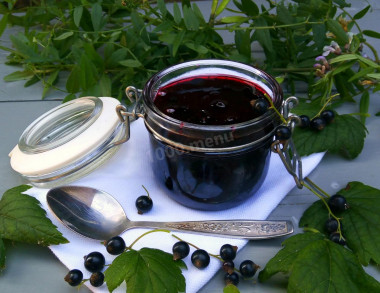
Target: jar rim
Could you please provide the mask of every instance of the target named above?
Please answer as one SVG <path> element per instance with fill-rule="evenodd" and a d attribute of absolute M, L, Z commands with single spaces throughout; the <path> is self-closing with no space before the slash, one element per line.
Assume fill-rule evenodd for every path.
<path fill-rule="evenodd" d="M 248 127 L 257 123 L 261 123 L 263 120 L 270 119 L 275 115 L 278 115 L 272 110 L 267 112 L 260 116 L 253 119 L 234 124 L 220 125 L 206 125 L 187 122 L 176 119 L 164 113 L 157 108 L 152 99 L 150 99 L 150 91 L 160 79 L 168 74 L 181 69 L 200 66 L 219 67 L 227 66 L 231 69 L 240 69 L 255 75 L 270 83 L 272 93 L 271 98 L 275 107 L 279 110 L 282 104 L 282 100 L 283 94 L 281 86 L 278 83 L 271 75 L 262 70 L 244 63 L 229 60 L 211 59 L 204 59 L 200 60 L 190 61 L 177 64 L 162 70 L 154 75 L 148 80 L 143 89 L 143 97 L 144 103 L 153 112 L 148 115 L 154 114 L 154 116 L 162 118 L 168 123 L 174 126 L 183 127 L 196 130 L 219 131 L 234 129 L 234 130 Z"/>

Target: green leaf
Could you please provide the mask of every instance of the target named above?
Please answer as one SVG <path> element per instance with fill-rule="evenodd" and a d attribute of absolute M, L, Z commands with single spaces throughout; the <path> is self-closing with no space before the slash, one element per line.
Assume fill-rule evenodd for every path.
<path fill-rule="evenodd" d="M 16 71 L 12 73 L 7 75 L 4 77 L 4 81 L 9 82 L 23 80 L 28 79 L 34 75 L 35 74 L 31 71 L 29 70 L 25 70 L 23 71 Z"/>
<path fill-rule="evenodd" d="M 230 284 L 226 285 L 223 289 L 223 293 L 240 293 L 239 289 L 234 285 L 233 284 Z"/>
<path fill-rule="evenodd" d="M 367 13 L 371 7 L 371 5 L 369 5 L 357 13 L 353 16 L 353 19 L 356 20 L 363 18 Z"/>
<path fill-rule="evenodd" d="M 294 22 L 293 16 L 290 12 L 288 8 L 283 4 L 279 4 L 278 6 L 277 4 L 277 18 L 281 23 L 286 24 L 290 24 Z M 321 39 L 324 40 L 324 37 Z"/>
<path fill-rule="evenodd" d="M 4 269 L 5 268 L 6 254 L 5 246 L 4 242 L 0 237 L 0 271 Z"/>
<path fill-rule="evenodd" d="M 73 13 L 73 17 L 74 23 L 78 28 L 80 27 L 80 23 L 83 13 L 83 6 L 76 6 L 74 9 Z"/>
<path fill-rule="evenodd" d="M 185 31 L 182 31 L 176 35 L 174 40 L 173 41 L 173 48 L 172 55 L 175 56 L 176 56 L 178 50 L 180 45 L 183 43 L 183 39 L 185 35 Z"/>
<path fill-rule="evenodd" d="M 256 29 L 254 33 L 254 39 L 256 39 L 263 47 L 265 49 L 270 52 L 274 51 L 273 50 L 272 39 L 270 35 L 269 29 Z M 255 22 L 255 26 L 260 27 L 264 27 L 268 26 L 267 22 L 264 17 L 260 16 L 261 17 L 257 18 Z"/>
<path fill-rule="evenodd" d="M 239 53 L 245 56 L 249 59 L 251 58 L 251 51 L 250 30 L 244 30 L 246 31 L 241 30 L 237 30 L 236 32 L 235 30 L 235 42 L 237 49 Z"/>
<path fill-rule="evenodd" d="M 62 34 L 57 37 L 54 38 L 54 40 L 63 40 L 73 35 L 74 33 L 73 31 L 70 31 L 66 32 Z"/>
<path fill-rule="evenodd" d="M 370 96 L 368 91 L 365 91 L 362 95 L 360 101 L 360 113 L 367 114 L 369 109 Z M 360 121 L 365 125 L 366 119 L 367 118 L 365 115 L 361 115 L 360 117 Z"/>
<path fill-rule="evenodd" d="M 185 279 L 180 268 L 187 266 L 181 261 L 174 261 L 172 255 L 161 250 L 148 248 L 143 248 L 140 251 L 132 250 L 127 251 L 116 257 L 112 263 L 105 272 L 105 280 L 109 291 L 112 292 L 125 281 L 127 285 L 127 289 L 128 293 L 172 292 L 185 292 Z"/>
<path fill-rule="evenodd" d="M 192 3 L 192 8 L 195 14 L 202 25 L 205 25 L 206 23 L 206 21 L 200 9 L 196 3 Z"/>
<path fill-rule="evenodd" d="M 378 224 L 380 220 L 380 190 L 359 182 L 349 182 L 347 187 L 337 192 L 346 198 L 349 208 L 341 213 L 336 215 L 341 218 L 342 226 L 342 233 L 346 240 L 347 246 L 356 254 L 363 265 L 368 265 L 371 260 L 380 265 L 380 252 L 378 249 L 378 244 L 380 240 L 380 227 Z M 320 199 L 311 205 L 305 212 L 300 221 L 300 227 L 309 227 L 317 229 L 324 233 L 324 224 L 328 217 L 327 209 Z"/>
<path fill-rule="evenodd" d="M 101 29 L 102 19 L 102 8 L 100 4 L 99 3 L 95 3 L 92 5 L 91 14 L 91 20 L 93 27 L 94 31 L 98 31 Z"/>
<path fill-rule="evenodd" d="M 374 68 L 380 68 L 380 65 L 379 65 L 373 61 L 369 59 L 359 55 L 358 57 L 359 61 L 363 62 L 365 64 Z"/>
<path fill-rule="evenodd" d="M 110 78 L 107 74 L 103 74 L 101 78 L 100 79 L 99 83 L 101 92 L 101 96 L 106 97 L 111 97 L 112 93 L 112 83 Z"/>
<path fill-rule="evenodd" d="M 123 61 L 126 57 L 128 53 L 127 49 L 125 48 L 121 48 L 117 50 L 112 52 L 109 58 L 106 59 L 106 63 L 108 67 L 109 68 L 113 68 L 118 66 L 120 61 Z"/>
<path fill-rule="evenodd" d="M 65 103 L 72 100 L 76 99 L 76 95 L 71 93 L 72 94 L 68 94 L 63 100 L 62 103 Z"/>
<path fill-rule="evenodd" d="M 141 67 L 142 65 L 140 61 L 133 59 L 128 59 L 121 61 L 118 63 L 126 67 Z"/>
<path fill-rule="evenodd" d="M 66 82 L 66 88 L 69 93 L 76 93 L 79 91 L 80 87 L 80 81 L 81 71 L 79 67 L 79 66 L 75 65 L 68 77 L 67 81 Z"/>
<path fill-rule="evenodd" d="M 179 24 L 182 20 L 182 17 L 180 9 L 178 4 L 176 2 L 174 3 L 173 4 L 173 15 L 175 23 Z"/>
<path fill-rule="evenodd" d="M 274 275 L 280 272 L 286 273 L 292 271 L 294 263 L 298 255 L 299 251 L 303 250 L 309 245 L 316 241 L 323 240 L 324 236 L 322 234 L 309 232 L 307 233 L 297 234 L 286 239 L 282 244 L 283 248 L 267 263 L 264 269 L 260 271 L 258 278 L 260 282 L 264 282 Z"/>
<path fill-rule="evenodd" d="M 49 76 L 47 80 L 42 83 L 44 83 L 44 87 L 42 95 L 42 99 L 44 99 L 49 90 L 56 82 L 58 78 L 59 72 L 61 71 L 57 70 L 53 72 L 52 72 Z"/>
<path fill-rule="evenodd" d="M 356 80 L 367 75 L 368 74 L 374 71 L 375 69 L 371 67 L 367 67 L 367 68 L 360 69 L 360 70 L 348 79 L 348 82 L 351 82 Z"/>
<path fill-rule="evenodd" d="M 220 4 L 217 8 L 215 12 L 216 17 L 217 16 L 224 11 L 224 10 L 228 4 L 229 4 L 230 0 L 222 0 L 222 2 Z"/>
<path fill-rule="evenodd" d="M 374 38 L 380 39 L 380 33 L 376 31 L 368 30 L 363 30 L 362 33 L 367 36 Z"/>
<path fill-rule="evenodd" d="M 202 54 L 206 54 L 208 51 L 208 49 L 204 46 L 199 44 L 191 43 L 186 43 L 186 46 L 192 50 L 193 50 L 202 55 Z"/>
<path fill-rule="evenodd" d="M 339 44 L 344 45 L 348 43 L 348 37 L 346 33 L 339 22 L 336 20 L 332 19 L 328 19 L 326 23 L 327 24 L 327 28 L 336 36 L 336 39 Z"/>
<path fill-rule="evenodd" d="M 314 292 L 318 293 L 333 292 L 339 293 L 354 292 L 377 292 L 380 288 L 380 283 L 366 273 L 352 252 L 345 248 L 324 238 L 323 234 L 309 232 L 302 234 L 298 234 L 287 239 L 283 242 L 284 247 L 269 261 L 264 269 L 259 273 L 259 280 L 264 281 L 279 272 L 290 273 L 287 290 L 289 292 Z"/>
<path fill-rule="evenodd" d="M 220 19 L 221 24 L 222 23 L 227 23 L 225 24 L 232 23 L 242 23 L 250 19 L 248 17 L 238 16 L 227 16 Z"/>
<path fill-rule="evenodd" d="M 97 81 L 97 71 L 96 67 L 92 61 L 93 60 L 90 60 L 86 54 L 83 54 L 80 61 L 78 69 L 79 71 L 79 79 L 80 85 L 83 90 L 85 90 L 89 88 L 94 85 Z"/>
<path fill-rule="evenodd" d="M 344 54 L 329 60 L 329 63 L 332 64 L 341 62 L 351 60 L 357 60 L 359 56 L 360 55 L 352 54 Z"/>
<path fill-rule="evenodd" d="M 332 153 L 338 153 L 346 158 L 353 159 L 359 155 L 364 145 L 364 140 L 366 136 L 366 128 L 360 121 L 348 114 L 342 115 L 336 115 L 334 122 L 327 126 L 321 131 L 314 131 L 307 129 L 296 128 L 293 136 L 296 148 L 301 156 L 309 155 L 313 153 L 328 151 Z"/>
<path fill-rule="evenodd" d="M 40 81 L 40 78 L 37 76 L 35 75 L 31 77 L 24 85 L 24 87 L 28 87 Z"/>
<path fill-rule="evenodd" d="M 378 248 L 378 244 L 380 240 L 380 227 L 378 224 L 380 220 L 380 190 L 359 182 L 350 182 L 345 189 L 338 192 L 346 198 L 349 205 L 349 209 L 342 213 L 342 231 L 345 238 L 350 249 L 352 249 L 363 265 L 368 265 L 371 260 L 380 265 L 380 251 Z"/>
<path fill-rule="evenodd" d="M 68 242 L 46 216 L 46 211 L 40 207 L 40 202 L 33 197 L 31 197 L 23 193 L 32 187 L 24 184 L 5 191 L 0 201 L 0 238 L 15 241 L 27 243 L 43 245 L 44 246 L 55 244 L 68 243 Z"/>
<path fill-rule="evenodd" d="M 8 14 L 4 14 L 1 20 L 0 21 L 0 37 L 1 37 L 3 33 L 7 26 L 8 20 Z"/>
<path fill-rule="evenodd" d="M 243 0 L 241 1 L 242 7 L 242 12 L 249 16 L 254 17 L 258 15 L 259 15 L 259 9 L 255 2 L 251 0 Z"/>
<path fill-rule="evenodd" d="M 376 79 L 380 79 L 380 73 L 371 73 L 366 75 L 368 76 L 368 77 Z"/>
<path fill-rule="evenodd" d="M 197 31 L 199 28 L 199 21 L 197 17 L 191 8 L 192 7 L 186 6 L 183 7 L 183 12 L 185 25 L 188 30 Z"/>
<path fill-rule="evenodd" d="M 164 1 L 162 0 L 158 0 L 157 3 L 157 5 L 163 16 L 167 16 L 166 15 L 168 12 Z"/>
<path fill-rule="evenodd" d="M 322 51 L 323 48 L 325 44 L 326 34 L 326 26 L 323 24 L 313 24 L 312 27 L 313 35 L 313 39 L 319 50 Z"/>

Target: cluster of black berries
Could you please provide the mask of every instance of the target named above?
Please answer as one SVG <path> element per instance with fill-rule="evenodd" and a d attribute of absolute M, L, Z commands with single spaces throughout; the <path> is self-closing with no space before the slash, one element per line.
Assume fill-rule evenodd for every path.
<path fill-rule="evenodd" d="M 226 273 L 224 279 L 226 284 L 232 284 L 236 286 L 239 282 L 239 276 L 235 270 L 235 266 L 233 261 L 236 256 L 237 247 L 229 244 L 224 244 L 220 249 L 220 257 L 223 261 L 222 268 Z M 191 261 L 193 265 L 199 269 L 204 269 L 209 265 L 210 261 L 210 256 L 205 250 L 201 249 L 196 249 L 191 256 Z M 184 241 L 179 241 L 174 244 L 172 249 L 173 253 L 173 259 L 176 260 L 182 259 L 189 255 L 190 249 L 189 244 Z M 250 260 L 245 260 L 240 264 L 239 271 L 243 278 L 250 278 L 254 276 L 256 272 L 260 267 Z"/>
<path fill-rule="evenodd" d="M 323 110 L 320 115 L 316 117 L 311 120 L 310 119 L 307 115 L 300 115 L 301 122 L 300 127 L 303 128 L 309 128 L 320 131 L 324 129 L 325 128 L 327 124 L 329 124 L 333 122 L 335 118 L 335 113 L 331 110 Z"/>
<path fill-rule="evenodd" d="M 84 265 L 87 270 L 92 273 L 89 280 L 91 285 L 95 287 L 99 287 L 103 285 L 104 281 L 104 275 L 102 271 L 105 265 L 105 259 L 103 254 L 99 252 L 95 251 L 90 253 L 84 257 Z M 106 249 L 108 253 L 112 255 L 116 255 L 121 254 L 125 250 L 126 246 L 124 240 L 120 236 L 116 236 L 105 242 Z M 64 279 L 69 285 L 73 286 L 77 286 L 84 282 L 88 280 L 83 280 L 83 273 L 78 269 L 73 269 L 68 272 Z"/>
<path fill-rule="evenodd" d="M 338 221 L 334 218 L 330 218 L 326 221 L 325 226 L 326 230 L 329 234 L 329 239 L 334 242 L 344 246 L 346 244 L 345 240 L 341 234 L 341 233 L 337 232 L 339 226 Z M 328 205 L 330 209 L 334 214 L 337 213 L 343 212 L 345 210 L 349 207 L 346 200 L 342 195 L 337 194 L 332 196 L 328 199 Z"/>

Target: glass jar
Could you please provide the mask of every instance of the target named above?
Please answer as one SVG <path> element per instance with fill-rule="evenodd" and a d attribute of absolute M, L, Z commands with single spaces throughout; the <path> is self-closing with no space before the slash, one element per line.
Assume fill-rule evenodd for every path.
<path fill-rule="evenodd" d="M 179 64 L 161 71 L 149 79 L 142 92 L 143 114 L 146 127 L 150 134 L 151 151 L 154 171 L 158 181 L 162 183 L 168 191 L 170 197 L 180 203 L 191 208 L 206 210 L 219 210 L 231 208 L 240 204 L 253 195 L 259 189 L 267 174 L 275 128 L 281 123 L 280 118 L 273 108 L 269 108 L 264 114 L 249 120 L 225 125 L 202 124 L 189 122 L 174 118 L 158 108 L 155 102 L 158 94 L 163 88 L 182 81 L 186 79 L 191 80 L 198 77 L 205 78 L 218 76 L 224 78 L 226 83 L 223 88 L 228 88 L 230 78 L 248 83 L 263 89 L 272 101 L 272 105 L 280 112 L 284 97 L 281 88 L 274 78 L 259 69 L 237 62 L 221 60 L 201 60 Z M 233 97 L 237 102 L 239 97 Z"/>

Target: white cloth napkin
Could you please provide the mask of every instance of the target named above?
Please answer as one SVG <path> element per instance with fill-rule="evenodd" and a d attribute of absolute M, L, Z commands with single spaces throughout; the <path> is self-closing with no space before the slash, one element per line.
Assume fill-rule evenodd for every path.
<path fill-rule="evenodd" d="M 164 188 L 156 183 L 151 166 L 148 133 L 145 128 L 143 121 L 139 120 L 131 124 L 131 137 L 109 161 L 89 175 L 71 184 L 74 185 L 90 186 L 107 192 L 114 196 L 123 207 L 127 215 L 131 220 L 162 221 L 168 221 L 232 219 L 249 219 L 264 220 L 295 185 L 293 179 L 288 173 L 277 155 L 272 153 L 268 175 L 263 185 L 255 195 L 240 206 L 228 210 L 211 212 L 190 209 L 179 204 L 168 197 Z M 49 247 L 53 252 L 68 269 L 80 269 L 84 274 L 84 278 L 89 278 L 90 274 L 84 267 L 82 257 L 93 251 L 99 251 L 105 255 L 107 264 L 111 263 L 115 257 L 108 254 L 104 246 L 98 241 L 85 238 L 69 230 L 58 221 L 48 208 L 46 201 L 47 189 L 33 188 L 27 192 L 38 199 L 47 212 L 48 217 L 71 243 L 67 244 Z M 188 268 L 183 273 L 187 281 L 186 293 L 197 292 L 221 267 L 220 261 L 211 257 L 211 263 L 205 270 L 196 269 L 191 263 L 190 256 L 195 249 L 191 247 L 190 255 L 184 260 Z M 246 244 L 247 240 L 234 239 L 199 235 L 186 233 L 172 232 L 177 236 L 213 254 L 219 254 L 219 250 L 222 245 L 228 243 L 237 246 L 240 250 Z M 158 248 L 171 253 L 171 248 L 177 240 L 168 233 L 162 232 L 156 232 L 145 236 L 135 244 L 134 249 L 145 247 Z M 140 195 L 145 194 L 142 184 L 147 188 L 154 203 L 151 211 L 142 215 L 138 214 L 135 205 L 135 199 Z M 303 159 L 303 170 L 305 177 L 316 167 L 322 158 L 324 154 L 315 154 Z M 121 235 L 129 246 L 137 237 L 148 230 L 139 228 L 127 231 Z M 98 288 L 94 288 L 87 282 L 85 283 L 93 292 L 108 292 L 105 284 Z M 124 282 L 115 292 L 126 292 L 126 286 Z"/>

